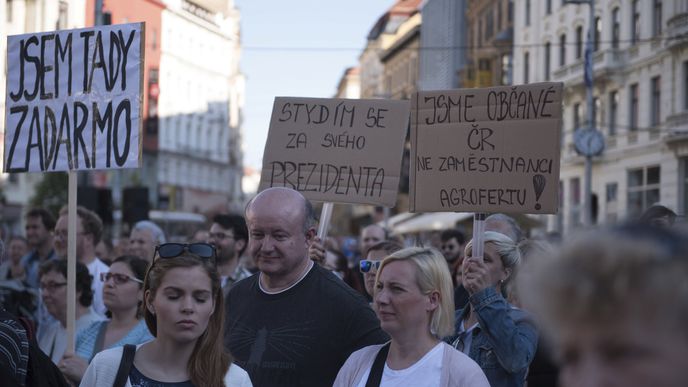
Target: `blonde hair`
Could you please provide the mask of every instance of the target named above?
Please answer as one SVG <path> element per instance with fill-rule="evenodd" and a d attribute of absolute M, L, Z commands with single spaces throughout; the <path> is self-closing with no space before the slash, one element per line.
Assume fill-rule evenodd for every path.
<path fill-rule="evenodd" d="M 504 268 L 511 270 L 511 274 L 501 282 L 501 290 L 505 297 L 507 297 L 506 291 L 509 287 L 509 284 L 514 276 L 514 272 L 521 261 L 521 252 L 518 244 L 505 234 L 493 231 L 488 231 L 484 232 L 484 243 L 492 243 L 495 247 Z M 472 238 L 465 247 L 465 256 L 468 257 L 472 254 L 473 240 Z"/>
<path fill-rule="evenodd" d="M 440 252 L 433 248 L 410 247 L 394 252 L 383 260 L 376 276 L 376 283 L 385 266 L 394 261 L 403 261 L 407 260 L 413 263 L 416 268 L 416 283 L 422 293 L 427 295 L 434 291 L 438 291 L 440 301 L 438 306 L 432 313 L 430 324 L 430 330 L 433 335 L 440 339 L 454 333 L 455 327 L 455 321 L 452 279 L 446 261 Z"/>

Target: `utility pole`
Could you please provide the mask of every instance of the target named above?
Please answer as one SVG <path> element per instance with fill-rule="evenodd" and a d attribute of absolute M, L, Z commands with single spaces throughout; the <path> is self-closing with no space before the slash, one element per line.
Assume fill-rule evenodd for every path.
<path fill-rule="evenodd" d="M 103 0 L 95 0 L 94 23 L 95 26 L 103 25 L 103 16 L 102 12 L 103 4 Z"/>
<path fill-rule="evenodd" d="M 577 152 L 585 157 L 584 191 L 584 208 L 583 225 L 588 226 L 593 224 L 592 213 L 592 194 L 591 190 L 592 176 L 592 158 L 602 153 L 604 149 L 604 139 L 602 135 L 595 127 L 595 111 L 593 94 L 594 78 L 594 64 L 593 55 L 596 38 L 595 7 L 595 0 L 566 0 L 565 4 L 589 4 L 589 18 L 588 39 L 586 46 L 584 60 L 584 81 L 586 85 L 587 119 L 587 124 L 585 128 L 575 128 L 574 137 Z"/>

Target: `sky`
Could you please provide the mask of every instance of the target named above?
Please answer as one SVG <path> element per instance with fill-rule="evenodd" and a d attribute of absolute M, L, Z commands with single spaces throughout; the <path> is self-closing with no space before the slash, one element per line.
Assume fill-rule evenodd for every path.
<path fill-rule="evenodd" d="M 241 14 L 242 52 L 241 69 L 246 78 L 246 83 L 243 130 L 244 138 L 244 165 L 260 169 L 274 98 L 278 96 L 323 97 L 333 97 L 340 79 L 346 68 L 357 65 L 358 58 L 365 46 L 367 34 L 381 15 L 394 4 L 395 0 L 349 0 L 345 1 L 323 0 L 234 0 Z"/>

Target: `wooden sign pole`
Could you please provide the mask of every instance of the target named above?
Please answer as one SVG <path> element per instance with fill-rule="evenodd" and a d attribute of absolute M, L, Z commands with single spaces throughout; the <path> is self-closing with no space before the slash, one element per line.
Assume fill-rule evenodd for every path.
<path fill-rule="evenodd" d="M 71 169 L 68 173 L 68 255 L 67 260 L 68 264 L 67 277 L 67 314 L 66 318 L 67 326 L 67 345 L 66 352 L 74 352 L 75 340 L 76 294 L 76 264 L 77 260 L 76 253 L 76 240 L 77 228 L 76 224 L 77 218 L 77 172 Z"/>

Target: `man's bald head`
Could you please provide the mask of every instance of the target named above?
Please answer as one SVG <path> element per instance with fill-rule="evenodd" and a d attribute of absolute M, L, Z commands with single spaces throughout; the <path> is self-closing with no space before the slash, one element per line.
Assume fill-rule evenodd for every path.
<path fill-rule="evenodd" d="M 252 198 L 247 204 L 245 211 L 247 219 L 254 206 L 262 206 L 267 204 L 274 205 L 278 203 L 286 208 L 291 208 L 299 211 L 297 215 L 301 217 L 303 224 L 303 230 L 306 231 L 313 227 L 315 222 L 314 210 L 310 202 L 298 191 L 284 187 L 272 187 L 262 191 Z"/>

